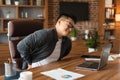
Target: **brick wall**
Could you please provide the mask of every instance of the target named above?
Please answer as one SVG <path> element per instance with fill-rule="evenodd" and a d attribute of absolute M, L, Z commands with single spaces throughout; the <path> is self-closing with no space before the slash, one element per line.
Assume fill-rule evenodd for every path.
<path fill-rule="evenodd" d="M 79 2 L 88 2 L 89 3 L 89 7 L 90 11 L 89 21 L 80 21 L 76 23 L 75 28 L 77 29 L 78 37 L 78 38 L 82 38 L 80 36 L 83 32 L 86 28 L 87 29 L 91 30 L 95 27 L 98 28 L 98 11 L 99 1 L 97 0 L 49 0 L 48 11 L 48 16 L 49 22 L 48 20 L 49 25 L 54 25 L 57 17 L 59 14 L 59 2 L 61 1 L 65 1 L 74 2 L 72 1 Z"/>

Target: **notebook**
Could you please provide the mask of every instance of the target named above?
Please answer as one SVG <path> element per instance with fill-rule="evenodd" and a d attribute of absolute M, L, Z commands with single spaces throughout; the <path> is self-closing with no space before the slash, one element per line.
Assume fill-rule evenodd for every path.
<path fill-rule="evenodd" d="M 108 61 L 108 57 L 110 53 L 112 45 L 113 44 L 109 44 L 105 45 L 102 49 L 100 59 L 100 61 L 99 62 L 91 61 L 86 61 L 83 63 L 77 66 L 77 68 L 81 68 L 93 70 L 99 70 L 105 66 L 106 66 L 106 65 Z"/>

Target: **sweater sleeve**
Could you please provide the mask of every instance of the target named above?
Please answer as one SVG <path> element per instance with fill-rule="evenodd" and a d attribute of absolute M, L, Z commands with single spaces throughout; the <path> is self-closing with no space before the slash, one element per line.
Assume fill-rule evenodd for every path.
<path fill-rule="evenodd" d="M 17 49 L 21 56 L 25 61 L 27 61 L 28 64 L 32 64 L 32 58 L 31 54 L 34 54 L 31 52 L 35 51 L 33 50 L 39 46 L 43 45 L 45 42 L 47 36 L 47 32 L 44 30 L 40 30 L 38 31 L 37 31 L 29 35 L 19 42 L 17 46 Z"/>
<path fill-rule="evenodd" d="M 72 43 L 70 39 L 69 38 L 67 42 L 68 42 L 70 43 L 66 45 L 69 47 L 65 50 L 65 55 L 63 56 L 67 56 L 70 52 L 72 48 Z"/>

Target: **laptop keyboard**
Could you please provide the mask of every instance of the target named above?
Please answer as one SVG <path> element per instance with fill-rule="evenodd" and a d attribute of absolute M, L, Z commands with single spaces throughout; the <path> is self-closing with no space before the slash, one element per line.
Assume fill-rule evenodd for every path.
<path fill-rule="evenodd" d="M 91 68 L 97 69 L 99 64 L 98 62 L 94 62 L 86 61 L 85 63 L 78 65 L 78 67 L 82 67 Z"/>

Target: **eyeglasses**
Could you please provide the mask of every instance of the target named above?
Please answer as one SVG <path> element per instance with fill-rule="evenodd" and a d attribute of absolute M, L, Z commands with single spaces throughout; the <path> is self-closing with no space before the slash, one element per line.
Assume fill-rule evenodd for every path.
<path fill-rule="evenodd" d="M 73 24 L 69 22 L 68 27 L 70 28 L 74 28 Z"/>
<path fill-rule="evenodd" d="M 70 28 L 74 28 L 73 24 L 71 22 L 64 20 L 65 21 L 69 23 L 68 26 Z"/>

